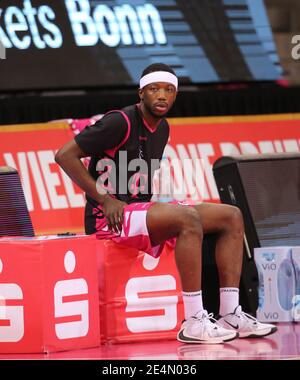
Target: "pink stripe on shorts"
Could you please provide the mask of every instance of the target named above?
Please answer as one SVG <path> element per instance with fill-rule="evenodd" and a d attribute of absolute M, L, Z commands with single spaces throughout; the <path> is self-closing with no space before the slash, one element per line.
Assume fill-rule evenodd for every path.
<path fill-rule="evenodd" d="M 97 219 L 96 230 L 97 228 L 96 237 L 99 239 L 110 239 L 117 243 L 131 247 L 145 252 L 154 257 L 159 257 L 166 243 L 172 247 L 170 248 L 175 248 L 176 238 L 169 239 L 165 242 L 157 246 L 152 246 L 149 235 L 146 220 L 147 210 L 156 202 L 146 202 L 144 203 L 133 203 L 124 207 L 124 217 L 122 229 L 120 235 L 107 229 L 106 218 L 101 219 Z M 192 205 L 188 202 L 184 202 L 172 201 L 171 204 Z"/>

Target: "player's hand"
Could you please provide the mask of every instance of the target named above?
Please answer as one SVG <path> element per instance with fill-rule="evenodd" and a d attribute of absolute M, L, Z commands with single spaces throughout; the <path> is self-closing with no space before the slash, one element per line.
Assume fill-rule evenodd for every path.
<path fill-rule="evenodd" d="M 110 196 L 106 196 L 102 204 L 103 212 L 106 217 L 109 230 L 118 234 L 122 231 L 123 217 L 123 213 L 124 207 L 128 204 Z"/>

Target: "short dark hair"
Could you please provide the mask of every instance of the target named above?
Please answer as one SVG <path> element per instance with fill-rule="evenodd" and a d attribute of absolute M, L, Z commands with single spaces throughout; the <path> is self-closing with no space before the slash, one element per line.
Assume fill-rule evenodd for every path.
<path fill-rule="evenodd" d="M 150 73 L 160 71 L 164 71 L 169 72 L 175 75 L 176 75 L 174 71 L 171 67 L 166 64 L 162 63 L 154 63 L 145 68 L 143 72 L 142 73 L 141 78 L 146 75 Z"/>

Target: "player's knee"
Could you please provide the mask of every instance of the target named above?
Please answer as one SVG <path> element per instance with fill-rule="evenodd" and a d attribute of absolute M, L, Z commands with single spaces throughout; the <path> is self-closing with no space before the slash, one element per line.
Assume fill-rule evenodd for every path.
<path fill-rule="evenodd" d="M 203 234 L 202 223 L 201 218 L 199 214 L 194 208 L 190 207 L 185 207 L 182 211 L 181 222 L 183 231 L 191 233 Z"/>
<path fill-rule="evenodd" d="M 230 229 L 242 233 L 244 232 L 244 225 L 243 216 L 241 211 L 238 207 L 232 206 L 228 206 L 230 207 L 229 212 L 229 217 L 228 225 Z"/>

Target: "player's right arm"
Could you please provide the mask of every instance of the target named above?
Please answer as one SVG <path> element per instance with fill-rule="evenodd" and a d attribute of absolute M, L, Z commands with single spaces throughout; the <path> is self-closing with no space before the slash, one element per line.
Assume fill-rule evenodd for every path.
<path fill-rule="evenodd" d="M 80 148 L 75 141 L 76 140 L 72 140 L 67 143 L 57 152 L 55 156 L 55 160 L 72 180 L 86 193 L 98 203 L 102 205 L 105 200 L 108 196 L 108 194 L 99 194 L 96 188 L 96 182 L 89 173 L 84 165 L 80 159 L 86 157 L 86 155 Z"/>
<path fill-rule="evenodd" d="M 116 232 L 121 229 L 123 217 L 123 209 L 126 204 L 114 198 L 107 194 L 101 194 L 97 191 L 96 182 L 87 170 L 81 160 L 82 158 L 96 154 L 100 154 L 106 150 L 117 146 L 124 137 L 127 131 L 127 125 L 121 116 L 110 115 L 106 120 L 98 122 L 96 126 L 88 127 L 75 138 L 64 145 L 55 155 L 55 160 L 72 180 L 86 193 L 98 203 L 102 206 L 105 215 L 107 219 L 108 227 Z"/>

